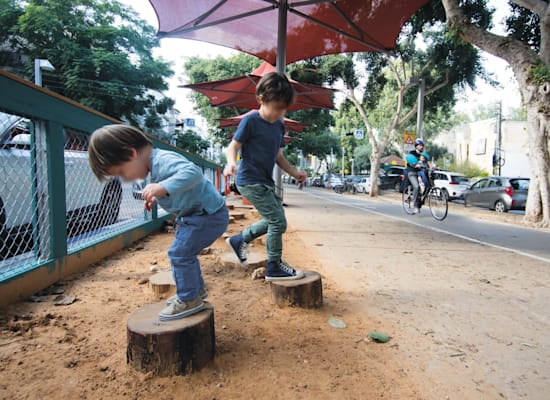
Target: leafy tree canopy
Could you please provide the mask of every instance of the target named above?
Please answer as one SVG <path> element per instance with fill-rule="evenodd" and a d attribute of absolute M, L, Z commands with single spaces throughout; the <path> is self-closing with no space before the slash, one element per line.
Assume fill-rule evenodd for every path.
<path fill-rule="evenodd" d="M 183 132 L 179 132 L 176 137 L 176 146 L 188 152 L 196 154 L 200 154 L 208 149 L 210 145 L 208 141 L 204 139 L 198 134 L 192 130 L 188 129 Z"/>
<path fill-rule="evenodd" d="M 55 71 L 43 73 L 43 85 L 48 88 L 83 104 L 116 118 L 124 119 L 133 125 L 153 130 L 158 129 L 163 123 L 158 116 L 173 107 L 174 101 L 159 94 L 168 87 L 165 79 L 173 75 L 169 63 L 153 58 L 152 49 L 159 45 L 154 28 L 138 17 L 134 11 L 114 0 L 0 0 L 0 46 L 3 50 L 0 59 L 3 68 L 9 68 L 19 75 L 29 79 L 33 78 L 33 59 L 46 58 L 55 66 Z"/>

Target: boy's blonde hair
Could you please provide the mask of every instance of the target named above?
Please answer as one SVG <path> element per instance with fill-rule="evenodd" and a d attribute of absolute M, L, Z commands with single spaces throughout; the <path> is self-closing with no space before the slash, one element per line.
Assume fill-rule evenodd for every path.
<path fill-rule="evenodd" d="M 133 127 L 119 124 L 102 126 L 91 134 L 88 150 L 90 167 L 97 178 L 101 181 L 105 179 L 109 175 L 109 171 L 112 167 L 117 166 L 125 162 L 130 161 L 133 154 L 132 149 L 138 151 L 152 144 L 143 132 Z"/>

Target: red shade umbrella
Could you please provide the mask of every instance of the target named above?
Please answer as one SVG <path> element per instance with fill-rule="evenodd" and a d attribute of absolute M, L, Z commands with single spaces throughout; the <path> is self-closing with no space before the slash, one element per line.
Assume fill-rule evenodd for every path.
<path fill-rule="evenodd" d="M 275 68 L 267 62 L 263 62 L 258 68 L 248 75 L 241 76 L 217 81 L 184 85 L 180 87 L 190 88 L 197 91 L 208 97 L 212 106 L 228 106 L 244 108 L 258 108 L 258 103 L 255 95 L 256 85 L 262 76 L 270 72 L 274 72 Z M 289 112 L 301 109 L 318 108 L 324 108 L 333 109 L 332 95 L 336 90 L 320 86 L 302 83 L 290 79 L 291 82 L 297 93 L 296 101 L 288 110 Z"/>
<path fill-rule="evenodd" d="M 282 72 L 285 64 L 299 60 L 322 55 L 352 52 L 388 51 L 394 48 L 396 39 L 403 25 L 415 11 L 428 2 L 428 0 L 313 0 L 291 2 L 285 0 L 150 0 L 159 20 L 159 37 L 175 37 L 202 41 L 221 45 L 251 54 L 278 65 L 278 69 Z"/>
<path fill-rule="evenodd" d="M 220 128 L 225 128 L 236 127 L 245 116 L 258 110 L 253 110 L 241 115 L 233 117 L 225 118 L 218 119 Z M 310 124 L 296 121 L 288 118 L 284 118 L 283 123 L 286 131 L 289 131 L 301 133 L 306 127 L 312 125 Z"/>

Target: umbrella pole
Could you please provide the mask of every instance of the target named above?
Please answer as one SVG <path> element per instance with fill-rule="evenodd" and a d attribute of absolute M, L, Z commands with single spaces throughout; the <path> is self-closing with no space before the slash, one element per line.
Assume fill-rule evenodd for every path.
<path fill-rule="evenodd" d="M 288 9 L 287 0 L 280 0 L 279 4 L 277 48 L 276 67 L 276 71 L 280 73 L 285 73 L 286 59 L 286 40 L 287 18 Z M 283 201 L 283 194 L 281 170 L 276 164 L 273 173 L 274 174 L 273 178 L 275 183 L 275 191 L 279 198 Z"/>

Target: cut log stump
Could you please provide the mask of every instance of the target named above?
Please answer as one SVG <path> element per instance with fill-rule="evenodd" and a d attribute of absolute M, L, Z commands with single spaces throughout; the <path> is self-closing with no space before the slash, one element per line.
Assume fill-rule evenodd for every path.
<path fill-rule="evenodd" d="M 159 272 L 152 275 L 149 279 L 150 286 L 155 294 L 159 296 L 175 290 L 175 282 L 173 278 L 172 271 L 170 270 L 164 270 Z"/>
<path fill-rule="evenodd" d="M 165 302 L 147 305 L 130 315 L 127 326 L 127 363 L 137 370 L 159 376 L 187 375 L 204 367 L 215 357 L 215 346 L 214 309 L 211 304 L 205 303 L 206 307 L 203 311 L 188 317 L 171 321 L 160 321 L 157 314 L 166 306 Z"/>
<path fill-rule="evenodd" d="M 235 220 L 240 220 L 245 219 L 245 214 L 244 212 L 232 211 L 228 214 Z"/>
<path fill-rule="evenodd" d="M 304 271 L 305 277 L 299 280 L 279 281 L 271 281 L 270 284 L 273 301 L 280 307 L 293 306 L 304 308 L 317 308 L 321 307 L 323 303 L 321 274 L 311 271 Z"/>
<path fill-rule="evenodd" d="M 267 265 L 267 259 L 265 255 L 259 252 L 252 251 L 247 254 L 247 263 L 245 266 L 241 266 L 241 265 L 236 258 L 235 254 L 230 251 L 227 251 L 220 254 L 218 258 L 218 262 L 225 268 L 235 268 L 240 269 L 253 270 Z"/>

